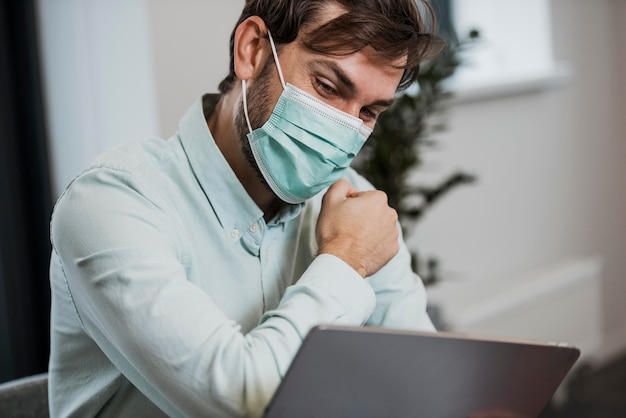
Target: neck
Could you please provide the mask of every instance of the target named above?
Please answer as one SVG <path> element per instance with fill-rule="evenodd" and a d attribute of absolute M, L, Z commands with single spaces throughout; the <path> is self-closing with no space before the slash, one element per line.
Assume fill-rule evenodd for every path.
<path fill-rule="evenodd" d="M 208 118 L 208 127 L 215 140 L 218 147 L 248 194 L 262 211 L 266 222 L 272 219 L 284 205 L 265 184 L 259 177 L 257 170 L 253 167 L 242 150 L 241 141 L 247 141 L 247 138 L 239 138 L 235 125 L 235 117 L 240 107 L 241 99 L 241 87 L 232 90 L 220 98 L 214 110 Z"/>

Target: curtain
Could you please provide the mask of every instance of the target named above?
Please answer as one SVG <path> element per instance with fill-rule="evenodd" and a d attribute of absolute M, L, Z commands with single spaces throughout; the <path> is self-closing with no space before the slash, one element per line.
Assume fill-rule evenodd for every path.
<path fill-rule="evenodd" d="M 0 289 L 0 382 L 40 372 L 46 371 L 49 351 L 49 318 L 50 298 L 48 272 L 50 251 L 49 234 L 49 221 L 52 207 L 44 117 L 40 77 L 34 0 L 0 0 Z"/>

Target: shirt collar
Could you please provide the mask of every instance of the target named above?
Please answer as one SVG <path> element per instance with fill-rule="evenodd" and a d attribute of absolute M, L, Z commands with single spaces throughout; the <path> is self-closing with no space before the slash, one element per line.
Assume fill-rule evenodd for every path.
<path fill-rule="evenodd" d="M 195 176 L 208 199 L 222 227 L 228 230 L 244 230 L 263 219 L 263 212 L 250 197 L 219 149 L 208 127 L 207 120 L 219 98 L 219 95 L 206 95 L 195 101 L 180 121 L 178 135 Z M 288 205 L 280 211 L 276 217 L 271 221 L 270 225 L 284 223 L 296 217 L 300 212 L 302 205 Z"/>

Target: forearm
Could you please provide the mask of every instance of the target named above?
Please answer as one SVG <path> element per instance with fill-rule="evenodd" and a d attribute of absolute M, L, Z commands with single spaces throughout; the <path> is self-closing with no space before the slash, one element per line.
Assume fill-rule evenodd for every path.
<path fill-rule="evenodd" d="M 319 323 L 338 323 L 360 326 L 369 316 L 374 306 L 374 295 L 368 284 L 338 260 L 325 256 L 315 260 L 297 283 L 289 288 L 277 308 L 264 314 L 258 327 L 243 335 L 238 324 L 226 317 L 215 305 L 208 295 L 180 277 L 183 269 L 163 261 L 148 268 L 144 265 L 131 263 L 122 268 L 100 274 L 100 262 L 84 258 L 73 266 L 65 266 L 74 300 L 85 329 L 111 361 L 130 381 L 156 404 L 170 415 L 249 416 L 259 415 L 270 398 L 309 329 Z M 129 278 L 134 284 L 120 286 L 119 277 Z"/>

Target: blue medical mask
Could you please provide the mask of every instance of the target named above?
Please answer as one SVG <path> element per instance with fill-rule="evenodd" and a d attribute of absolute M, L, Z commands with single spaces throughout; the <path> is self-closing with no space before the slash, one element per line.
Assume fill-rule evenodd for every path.
<path fill-rule="evenodd" d="M 269 37 L 273 54 L 283 88 L 283 91 L 268 121 L 260 128 L 253 130 L 249 120 L 246 96 L 246 81 L 242 79 L 243 108 L 249 131 L 247 136 L 256 162 L 265 180 L 274 193 L 283 201 L 293 204 L 300 203 L 310 198 L 343 177 L 344 173 L 371 133 L 371 129 L 363 124 L 362 120 L 339 110 L 329 105 L 296 87 L 285 83 L 273 40 L 270 33 Z"/>

